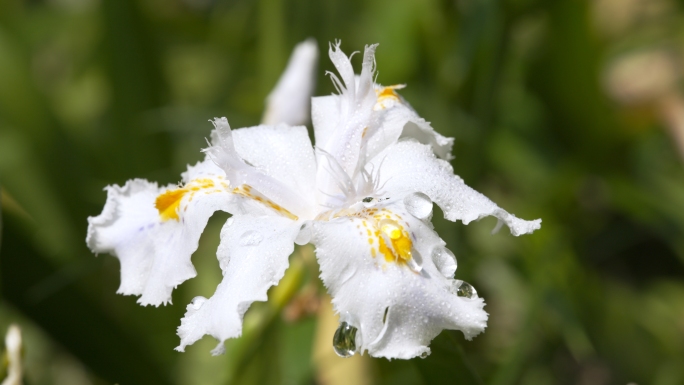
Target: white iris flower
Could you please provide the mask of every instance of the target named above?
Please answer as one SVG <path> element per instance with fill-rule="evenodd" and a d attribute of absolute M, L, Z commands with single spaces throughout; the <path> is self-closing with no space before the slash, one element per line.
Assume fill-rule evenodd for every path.
<path fill-rule="evenodd" d="M 123 186 L 107 186 L 108 198 L 101 215 L 89 218 L 87 243 L 94 252 L 109 252 L 121 260 L 121 294 L 141 296 L 138 301 L 142 305 L 170 303 L 173 288 L 197 274 L 190 260 L 209 217 L 218 209 L 232 214 L 222 230 L 217 254 L 224 277 L 211 298 L 198 297 L 191 302 L 178 330 L 181 350 L 208 334 L 220 341 L 213 354 L 223 353 L 223 341 L 241 335 L 243 316 L 253 301 L 265 301 L 267 290 L 283 277 L 295 244 L 314 244 L 322 278 L 342 323 L 333 341 L 337 352 L 344 356 L 366 351 L 372 356 L 405 359 L 429 354 L 428 343 L 444 329 L 461 330 L 468 340 L 484 330 L 487 319 L 483 301 L 469 284 L 454 279 L 456 260 L 431 225 L 432 202 L 440 206 L 448 220 L 467 223 L 485 216 L 495 216 L 517 236 L 539 229 L 541 220 L 525 221 L 513 216 L 462 182 L 448 162 L 453 141 L 438 134 L 396 92 L 401 86 L 382 87 L 374 83 L 376 45 L 366 46 L 360 75 L 355 76 L 350 59 L 340 49 L 338 43 L 330 47 L 329 55 L 340 76 L 329 74 L 339 94 L 312 99 L 311 111 L 316 144 L 313 148 L 305 126 L 267 125 L 232 130 L 225 118 L 215 119 L 206 159 L 182 173 L 182 186 L 162 186 L 140 179 L 130 180 Z"/>

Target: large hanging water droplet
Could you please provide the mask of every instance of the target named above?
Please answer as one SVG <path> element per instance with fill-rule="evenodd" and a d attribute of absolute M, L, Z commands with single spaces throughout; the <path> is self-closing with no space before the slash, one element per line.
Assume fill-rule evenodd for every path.
<path fill-rule="evenodd" d="M 347 322 L 341 322 L 333 337 L 333 347 L 336 354 L 341 357 L 346 358 L 353 356 L 356 351 L 356 338 L 357 328 L 348 324 Z"/>
<path fill-rule="evenodd" d="M 455 255 L 451 251 L 445 247 L 438 245 L 433 248 L 431 255 L 433 261 L 435 265 L 444 276 L 448 278 L 452 278 L 457 268 L 457 263 Z"/>
<path fill-rule="evenodd" d="M 260 244 L 263 239 L 263 238 L 262 234 L 258 232 L 253 230 L 249 230 L 242 234 L 240 238 L 240 245 L 243 246 L 255 246 L 259 244 Z"/>
<path fill-rule="evenodd" d="M 419 219 L 427 219 L 432 213 L 433 203 L 431 199 L 425 194 L 418 192 L 405 196 L 404 200 L 404 204 L 406 209 L 410 214 Z"/>
<path fill-rule="evenodd" d="M 199 310 L 202 306 L 207 300 L 208 299 L 202 296 L 197 296 L 192 299 L 190 305 L 193 309 L 194 310 Z"/>
<path fill-rule="evenodd" d="M 460 280 L 455 280 L 452 284 L 451 291 L 458 296 L 467 298 L 472 299 L 478 298 L 477 292 L 475 288 L 470 284 L 464 281 Z"/>
<path fill-rule="evenodd" d="M 301 227 L 294 241 L 296 244 L 301 246 L 309 243 L 312 236 L 311 225 L 307 222 Z"/>

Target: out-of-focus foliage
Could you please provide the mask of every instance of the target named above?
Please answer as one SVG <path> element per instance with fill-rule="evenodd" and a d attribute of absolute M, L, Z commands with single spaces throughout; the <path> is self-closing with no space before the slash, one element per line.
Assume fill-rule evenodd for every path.
<path fill-rule="evenodd" d="M 624 384 L 628 382 L 659 385 L 684 384 L 684 96 L 681 82 L 684 57 L 684 5 L 674 0 L 376 0 L 259 0 L 0 0 L 0 182 L 2 186 L 2 235 L 0 247 L 0 333 L 11 323 L 23 325 L 26 384 L 345 384 Z M 282 71 L 292 46 L 311 35 L 325 53 L 329 40 L 342 39 L 345 51 L 362 50 L 364 44 L 380 42 L 377 58 L 380 84 L 407 83 L 402 95 L 442 134 L 456 138 L 454 168 L 468 183 L 522 218 L 543 218 L 542 230 L 525 237 L 488 233 L 495 224 L 487 220 L 466 227 L 436 218 L 436 228 L 459 259 L 458 277 L 473 283 L 488 304 L 489 328 L 471 343 L 455 332 L 443 332 L 432 344 L 433 354 L 425 360 L 397 361 L 335 358 L 330 345 L 336 322 L 319 280 L 311 248 L 297 248 L 284 284 L 246 314 L 244 337 L 229 343 L 226 356 L 210 357 L 214 341 L 206 337 L 183 354 L 175 352 L 175 329 L 193 295 L 211 296 L 221 276 L 214 254 L 223 215 L 214 216 L 193 259 L 199 275 L 176 290 L 172 306 L 142 309 L 133 298 L 115 295 L 120 267 L 112 256 L 93 257 L 85 245 L 86 216 L 99 214 L 105 199 L 102 187 L 139 176 L 164 183 L 177 182 L 186 164 L 196 162 L 210 130 L 209 118 L 226 115 L 234 128 L 258 124 L 266 96 Z M 322 72 L 333 69 L 323 53 L 317 95 L 334 90 Z"/>

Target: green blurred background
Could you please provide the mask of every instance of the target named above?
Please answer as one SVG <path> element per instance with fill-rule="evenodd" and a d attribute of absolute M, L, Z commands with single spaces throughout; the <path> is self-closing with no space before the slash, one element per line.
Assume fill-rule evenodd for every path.
<path fill-rule="evenodd" d="M 0 181 L 2 188 L 2 237 L 0 247 L 0 335 L 11 322 L 21 325 L 24 336 L 25 384 L 493 384 L 684 384 L 684 98 L 681 85 L 684 54 L 684 2 L 672 0 L 327 0 L 136 0 L 0 0 Z M 347 53 L 378 41 L 378 82 L 385 84 L 407 83 L 402 95 L 443 135 L 456 137 L 453 166 L 466 182 L 523 219 L 543 218 L 542 230 L 517 239 L 505 231 L 490 236 L 495 220 L 488 219 L 466 226 L 445 221 L 436 211 L 435 227 L 459 259 L 457 277 L 472 283 L 486 300 L 490 319 L 486 332 L 468 343 L 459 332 L 444 332 L 431 343 L 433 354 L 424 360 L 392 361 L 356 356 L 345 361 L 332 354 L 331 341 L 336 322 L 320 283 L 310 246 L 296 249 L 285 284 L 271 292 L 269 302 L 255 304 L 247 314 L 244 338 L 229 342 L 227 355 L 213 358 L 208 352 L 216 342 L 208 337 L 179 354 L 172 349 L 179 343 L 175 331 L 189 301 L 196 295 L 210 296 L 222 277 L 214 255 L 225 214 L 214 215 L 193 258 L 199 275 L 175 290 L 173 306 L 142 308 L 130 297 L 117 296 L 119 261 L 106 255 L 95 258 L 85 246 L 86 217 L 99 214 L 106 198 L 102 188 L 137 176 L 166 184 L 177 182 L 186 165 L 198 161 L 214 116 L 226 116 L 234 128 L 258 124 L 267 94 L 275 84 L 295 43 L 314 36 L 321 50 L 317 96 L 334 91 L 323 71 L 333 69 L 326 55 L 328 42 L 340 38 Z"/>

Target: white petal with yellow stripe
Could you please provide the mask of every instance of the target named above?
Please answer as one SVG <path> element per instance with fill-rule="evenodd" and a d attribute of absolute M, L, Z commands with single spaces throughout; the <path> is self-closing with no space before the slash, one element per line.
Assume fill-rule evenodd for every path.
<path fill-rule="evenodd" d="M 183 174 L 185 182 L 182 186 L 159 187 L 155 184 L 141 179 L 130 180 L 123 187 L 115 185 L 106 187 L 107 201 L 102 213 L 98 216 L 88 218 L 89 225 L 86 242 L 92 251 L 98 253 L 106 252 L 118 257 L 121 263 L 121 283 L 118 292 L 127 295 L 140 295 L 138 302 L 144 305 L 158 305 L 171 302 L 171 292 L 175 287 L 196 274 L 190 258 L 197 247 L 200 236 L 210 216 L 217 210 L 230 211 L 230 207 L 235 203 L 223 172 L 209 160 L 193 165 Z"/>
<path fill-rule="evenodd" d="M 438 158 L 433 153 L 431 147 L 411 139 L 400 141 L 372 160 L 372 167 L 380 168 L 379 176 L 380 182 L 384 189 L 395 194 L 405 195 L 416 192 L 424 193 L 442 209 L 447 220 L 454 221 L 459 220 L 466 224 L 486 216 L 494 216 L 509 227 L 512 234 L 516 236 L 531 233 L 541 227 L 541 219 L 528 221 L 518 218 L 501 208 L 485 196 L 465 184 L 459 176 L 455 175 L 452 167 L 448 162 Z"/>
<path fill-rule="evenodd" d="M 366 351 L 374 357 L 400 358 L 405 359 L 429 354 L 428 343 L 444 329 L 460 329 L 469 340 L 485 328 L 487 317 L 482 299 L 458 297 L 453 290 L 455 259 L 447 267 L 442 259 L 432 261 L 433 251 L 442 256 L 445 244 L 429 225 L 407 213 L 401 200 L 393 199 L 381 203 L 375 208 L 367 208 L 344 215 L 332 215 L 328 221 L 314 221 L 312 242 L 316 247 L 316 253 L 321 269 L 321 277 L 333 299 L 334 308 L 340 315 L 340 320 L 357 328 L 356 346 L 359 352 Z"/>

